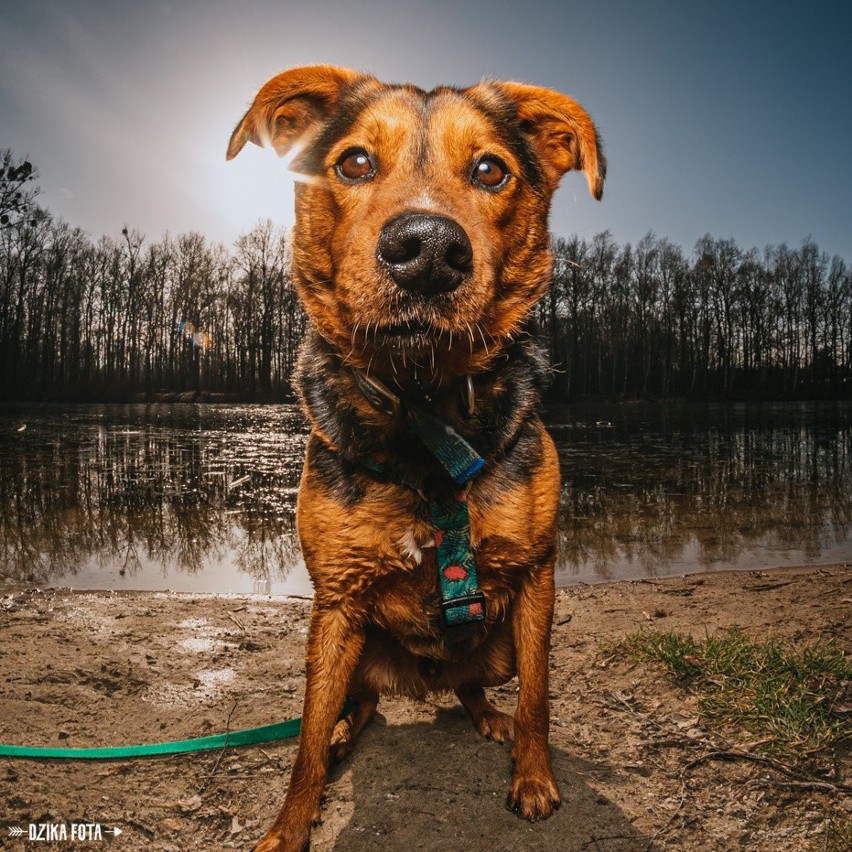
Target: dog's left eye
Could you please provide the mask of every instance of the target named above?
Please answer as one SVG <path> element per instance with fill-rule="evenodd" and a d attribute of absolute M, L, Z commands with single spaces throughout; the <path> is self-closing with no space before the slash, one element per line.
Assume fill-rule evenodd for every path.
<path fill-rule="evenodd" d="M 500 189 L 508 181 L 509 173 L 508 167 L 500 160 L 493 156 L 486 156 L 478 160 L 474 166 L 472 174 L 472 180 L 484 188 L 491 190 Z"/>
<path fill-rule="evenodd" d="M 371 178 L 375 173 L 375 167 L 368 153 L 360 148 L 347 150 L 340 158 L 335 167 L 339 176 L 348 182 L 359 181 Z"/>

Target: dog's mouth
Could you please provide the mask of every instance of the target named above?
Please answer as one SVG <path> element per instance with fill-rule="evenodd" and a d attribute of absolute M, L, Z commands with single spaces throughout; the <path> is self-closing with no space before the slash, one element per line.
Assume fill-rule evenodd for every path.
<path fill-rule="evenodd" d="M 462 329 L 443 328 L 428 322 L 411 321 L 379 326 L 370 330 L 366 340 L 368 347 L 376 350 L 395 351 L 403 352 L 407 350 L 413 354 L 420 352 L 431 352 L 432 356 L 468 353 L 472 355 L 475 350 L 488 349 L 487 336 L 479 323 L 465 324 Z"/>
<path fill-rule="evenodd" d="M 439 342 L 443 332 L 430 323 L 414 321 L 409 321 L 376 327 L 374 334 L 374 342 L 381 348 L 401 349 L 408 348 L 416 350 L 434 346 Z"/>
<path fill-rule="evenodd" d="M 363 369 L 395 381 L 407 376 L 414 378 L 460 375 L 466 374 L 499 346 L 481 321 L 460 321 L 458 317 L 453 321 L 443 317 L 417 316 L 400 317 L 398 312 L 388 323 L 357 323 L 351 331 L 347 361 Z"/>

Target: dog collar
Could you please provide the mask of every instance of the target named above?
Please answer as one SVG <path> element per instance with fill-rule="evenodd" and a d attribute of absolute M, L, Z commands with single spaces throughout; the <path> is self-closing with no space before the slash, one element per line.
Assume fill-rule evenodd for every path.
<path fill-rule="evenodd" d="M 467 487 L 463 487 L 448 499 L 428 499 L 420 492 L 428 504 L 430 519 L 436 530 L 435 541 L 442 617 L 446 628 L 483 622 L 485 618 L 485 597 L 479 588 L 471 539 L 467 494 Z M 373 406 L 394 416 L 403 416 L 423 443 L 457 485 L 466 486 L 483 468 L 484 460 L 454 429 L 427 411 L 402 400 L 378 380 L 356 371 L 355 376 L 362 393 Z M 380 458 L 361 459 L 362 466 L 383 478 L 387 478 L 387 471 Z M 420 491 L 415 485 L 402 481 L 402 485 Z"/>
<path fill-rule="evenodd" d="M 483 468 L 484 460 L 468 442 L 451 427 L 420 406 L 403 400 L 387 388 L 380 380 L 355 370 L 354 374 L 361 392 L 374 407 L 396 418 L 403 416 L 426 447 L 458 485 L 464 485 Z M 473 397 L 472 384 L 468 376 L 469 398 Z"/>

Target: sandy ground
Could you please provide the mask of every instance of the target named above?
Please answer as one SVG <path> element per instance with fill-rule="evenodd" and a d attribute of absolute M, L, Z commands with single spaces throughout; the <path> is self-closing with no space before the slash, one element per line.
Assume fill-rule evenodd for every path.
<path fill-rule="evenodd" d="M 600 647 L 642 627 L 686 630 L 701 636 L 737 625 L 754 637 L 833 638 L 852 652 L 852 570 L 848 566 L 726 574 L 573 587 L 558 594 L 551 668 L 553 759 L 565 804 L 550 821 L 528 825 L 504 809 L 511 767 L 509 749 L 481 739 L 450 696 L 425 703 L 386 699 L 350 759 L 332 770 L 323 806 L 323 823 L 312 833 L 314 850 L 647 850 L 818 850 L 826 847 L 826 818 L 852 818 L 852 757 L 848 743 L 831 765 L 807 767 L 812 777 L 792 776 L 752 755 L 727 761 L 712 757 L 746 741 L 704 727 L 694 699 L 657 669 L 607 657 Z M 266 724 L 299 715 L 304 683 L 303 658 L 309 603 L 290 599 L 145 593 L 109 594 L 7 587 L 0 598 L 0 741 L 13 744 L 85 747 L 171 740 Z M 0 759 L 0 848 L 29 849 L 37 843 L 9 836 L 12 828 L 87 821 L 123 832 L 91 843 L 50 842 L 49 849 L 248 849 L 274 817 L 284 793 L 297 744 L 292 741 L 183 756 L 96 763 Z M 490 691 L 499 708 L 513 710 L 515 685 Z"/>

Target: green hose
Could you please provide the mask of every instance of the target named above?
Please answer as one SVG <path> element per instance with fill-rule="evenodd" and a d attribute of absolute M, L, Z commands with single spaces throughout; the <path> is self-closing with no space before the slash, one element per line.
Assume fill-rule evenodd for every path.
<path fill-rule="evenodd" d="M 84 748 L 64 748 L 0 745 L 0 757 L 26 758 L 100 760 L 130 758 L 184 753 L 261 743 L 290 738 L 298 735 L 301 727 L 301 717 L 264 726 L 197 738 L 170 742 L 118 747 Z M 350 704 L 348 698 L 341 713 L 341 718 L 349 714 Z"/>

